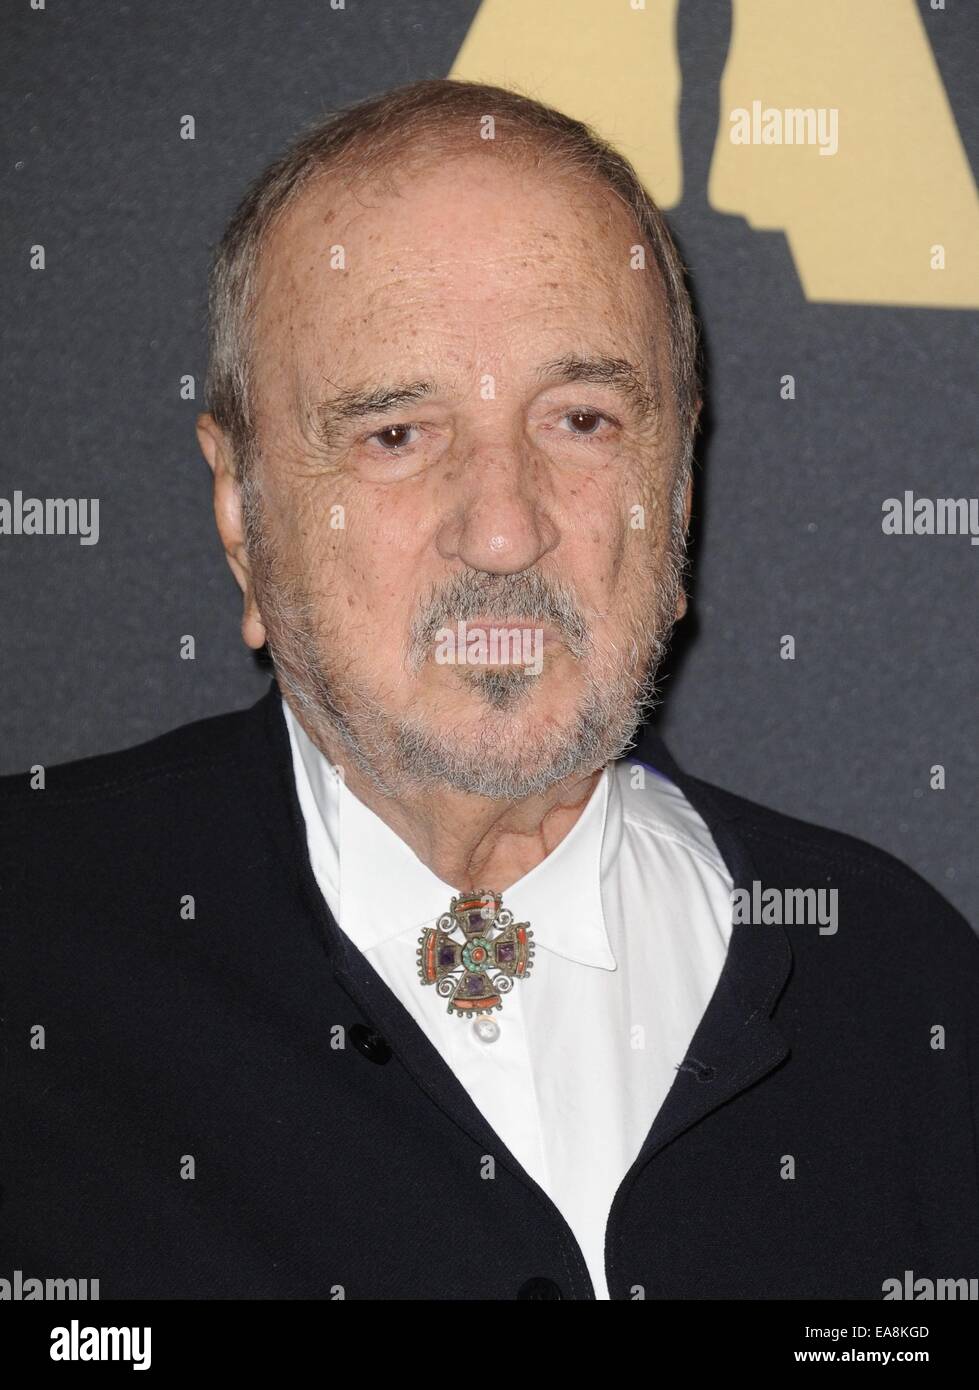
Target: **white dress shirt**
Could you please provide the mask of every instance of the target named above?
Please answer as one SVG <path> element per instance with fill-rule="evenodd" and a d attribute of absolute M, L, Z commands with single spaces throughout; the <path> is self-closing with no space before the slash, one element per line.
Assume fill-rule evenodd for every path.
<path fill-rule="evenodd" d="M 650 1130 L 714 990 L 725 959 L 731 928 L 731 877 L 705 824 L 675 784 L 628 758 L 607 766 L 574 827 L 544 860 L 503 892 L 503 905 L 532 928 L 535 953 L 531 975 L 517 982 L 491 1017 L 496 1028 L 448 1013 L 446 1002 L 418 977 L 417 949 L 422 929 L 433 925 L 462 890 L 495 889 L 492 883 L 453 885 L 442 881 L 384 821 L 353 795 L 283 702 L 312 869 L 336 922 L 416 1020 L 506 1146 L 562 1212 L 582 1249 L 598 1299 L 609 1299 L 605 1270 L 605 1230 L 612 1200 Z"/>

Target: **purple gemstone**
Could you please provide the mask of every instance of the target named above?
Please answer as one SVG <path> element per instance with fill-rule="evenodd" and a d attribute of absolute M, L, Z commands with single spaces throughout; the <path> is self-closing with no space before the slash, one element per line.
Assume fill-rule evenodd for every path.
<path fill-rule="evenodd" d="M 438 962 L 440 966 L 452 966 L 455 960 L 455 953 L 453 947 L 442 947 L 439 949 Z"/>
<path fill-rule="evenodd" d="M 482 926 L 484 921 L 483 913 L 479 912 L 473 912 L 469 914 L 469 924 L 470 928 Z"/>
<path fill-rule="evenodd" d="M 496 951 L 497 960 L 504 960 L 508 961 L 513 959 L 514 955 L 514 946 L 512 942 L 510 943 L 503 943 L 497 946 Z"/>
<path fill-rule="evenodd" d="M 472 995 L 480 993 L 483 987 L 481 978 L 477 976 L 468 976 L 466 984 L 467 993 Z"/>

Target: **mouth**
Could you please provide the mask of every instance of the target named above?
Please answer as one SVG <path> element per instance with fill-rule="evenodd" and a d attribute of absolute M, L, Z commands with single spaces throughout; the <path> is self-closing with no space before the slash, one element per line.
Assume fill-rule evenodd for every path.
<path fill-rule="evenodd" d="M 490 668 L 498 672 L 509 668 L 539 675 L 543 669 L 546 656 L 554 653 L 558 646 L 565 646 L 562 636 L 553 625 L 518 617 L 494 618 L 487 615 L 479 615 L 473 619 L 457 620 L 442 627 L 436 635 L 434 649 L 429 653 L 438 665 Z"/>
<path fill-rule="evenodd" d="M 537 620 L 514 618 L 501 619 L 482 616 L 465 621 L 459 620 L 467 633 L 487 633 L 492 630 L 502 635 L 515 634 L 519 635 L 528 634 L 536 641 L 541 640 L 548 645 L 563 640 L 559 631 L 551 625 Z"/>

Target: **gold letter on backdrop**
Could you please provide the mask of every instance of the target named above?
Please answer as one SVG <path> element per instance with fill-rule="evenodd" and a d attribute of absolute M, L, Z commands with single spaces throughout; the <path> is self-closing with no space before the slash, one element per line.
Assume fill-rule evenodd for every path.
<path fill-rule="evenodd" d="M 915 0 L 733 0 L 732 41 L 720 92 L 720 116 L 709 187 L 710 202 L 719 211 L 743 216 L 752 227 L 785 232 L 805 296 L 812 301 L 941 307 L 979 307 L 979 208 L 975 184 Z M 591 124 L 631 159 L 643 181 L 663 207 L 675 206 L 682 194 L 677 115 L 680 79 L 675 43 L 677 0 L 483 0 L 453 68 L 452 76 L 515 87 Z M 781 129 L 782 139 L 731 141 L 732 111 L 772 113 L 768 133 Z M 833 153 L 821 154 L 819 143 L 800 143 L 803 113 L 837 112 Z M 934 269 L 933 247 L 944 247 L 944 269 Z M 783 137 L 793 123 L 797 137 L 793 144 Z"/>

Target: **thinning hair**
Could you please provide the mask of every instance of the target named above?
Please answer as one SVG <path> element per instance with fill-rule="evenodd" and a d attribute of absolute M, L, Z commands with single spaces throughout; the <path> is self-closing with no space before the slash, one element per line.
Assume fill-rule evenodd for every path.
<path fill-rule="evenodd" d="M 206 393 L 211 414 L 229 438 L 237 477 L 250 493 L 254 460 L 258 454 L 254 400 L 254 337 L 259 265 L 272 228 L 314 180 L 335 179 L 345 183 L 382 178 L 474 147 L 503 159 L 522 160 L 537 169 L 548 159 L 560 174 L 589 180 L 612 191 L 633 212 L 640 238 L 662 278 L 667 308 L 672 386 L 682 444 L 675 495 L 679 506 L 691 463 L 700 393 L 698 331 L 684 277 L 684 268 L 663 216 L 627 160 L 585 124 L 523 94 L 495 86 L 451 79 L 424 79 L 391 90 L 330 114 L 309 127 L 253 181 L 234 213 L 216 249 L 210 274 L 208 299 L 209 351 Z M 490 116 L 494 124 L 493 140 L 479 138 Z"/>

